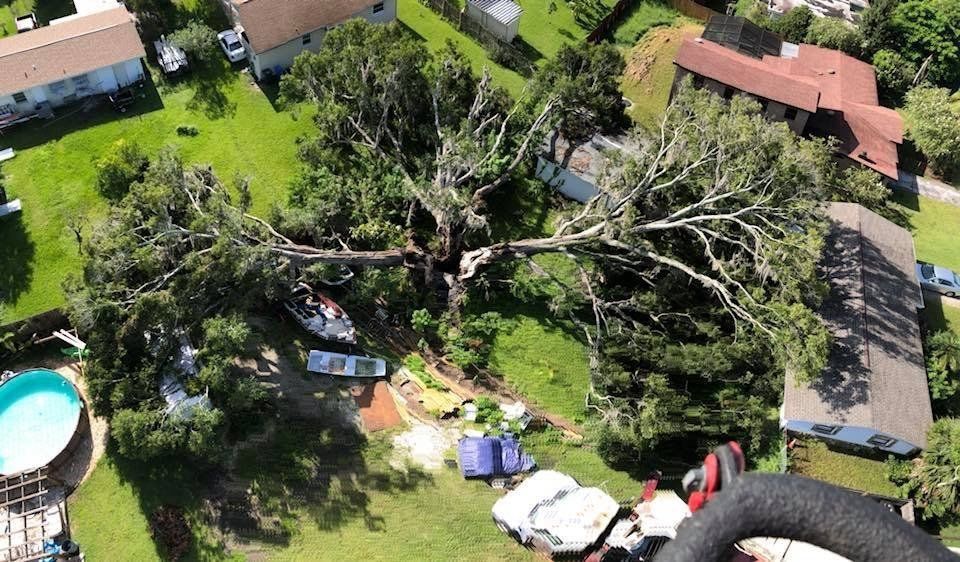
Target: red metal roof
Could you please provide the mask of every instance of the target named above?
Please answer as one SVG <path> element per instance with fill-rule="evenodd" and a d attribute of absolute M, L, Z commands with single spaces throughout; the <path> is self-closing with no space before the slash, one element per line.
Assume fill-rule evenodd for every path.
<path fill-rule="evenodd" d="M 873 66 L 837 51 L 806 44 L 799 45 L 797 58 L 786 58 L 767 55 L 759 60 L 702 39 L 684 41 L 674 62 L 682 68 L 754 95 L 817 114 L 810 121 L 818 130 L 836 137 L 841 141 L 840 149 L 850 158 L 892 179 L 897 179 L 898 145 L 903 142 L 901 117 L 894 111 L 879 105 Z"/>

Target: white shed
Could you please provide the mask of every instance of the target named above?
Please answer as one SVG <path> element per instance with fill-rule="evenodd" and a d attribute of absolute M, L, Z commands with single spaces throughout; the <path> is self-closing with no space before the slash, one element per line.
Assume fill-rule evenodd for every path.
<path fill-rule="evenodd" d="M 519 20 L 523 10 L 518 4 L 511 0 L 467 0 L 467 16 L 476 21 L 485 29 L 504 41 L 511 42 L 518 33 Z"/>

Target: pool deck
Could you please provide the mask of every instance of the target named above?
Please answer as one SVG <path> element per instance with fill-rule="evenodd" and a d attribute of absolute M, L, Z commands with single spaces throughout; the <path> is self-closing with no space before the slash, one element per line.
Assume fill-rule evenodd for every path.
<path fill-rule="evenodd" d="M 97 462 L 103 455 L 105 451 L 109 432 L 107 423 L 105 419 L 94 416 L 88 405 L 87 390 L 84 379 L 80 375 L 79 363 L 68 363 L 52 369 L 74 384 L 79 390 L 84 403 L 84 412 L 81 414 L 87 416 L 88 423 L 81 423 L 82 431 L 79 440 L 75 443 L 73 452 L 58 466 L 54 470 L 54 477 L 65 483 L 70 489 L 74 489 L 89 477 L 95 467 Z"/>

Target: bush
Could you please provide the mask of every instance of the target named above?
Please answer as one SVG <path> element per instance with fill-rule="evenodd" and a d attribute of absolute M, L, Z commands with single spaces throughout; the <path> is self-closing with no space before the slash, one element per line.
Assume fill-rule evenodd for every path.
<path fill-rule="evenodd" d="M 496 402 L 490 398 L 485 396 L 480 396 L 473 401 L 477 408 L 476 423 L 488 423 L 493 426 L 498 425 L 503 419 L 504 413 Z"/>
<path fill-rule="evenodd" d="M 823 47 L 842 51 L 852 56 L 859 56 L 862 50 L 863 37 L 857 29 L 843 20 L 831 17 L 816 17 L 810 24 L 806 34 L 806 42 Z"/>
<path fill-rule="evenodd" d="M 162 544 L 166 552 L 167 559 L 174 561 L 181 559 L 190 549 L 192 538 L 189 526 L 180 507 L 167 505 L 157 508 L 150 516 L 149 521 L 151 530 L 154 540 Z"/>
<path fill-rule="evenodd" d="M 807 6 L 802 5 L 791 9 L 784 15 L 776 19 L 770 20 L 769 28 L 781 36 L 784 40 L 795 43 L 803 42 L 807 36 L 808 30 L 815 16 Z"/>
<path fill-rule="evenodd" d="M 199 61 L 207 61 L 217 56 L 217 48 L 216 32 L 209 27 L 196 21 L 192 21 L 184 27 L 170 34 L 169 39 L 172 43 L 181 48 L 190 56 Z"/>
<path fill-rule="evenodd" d="M 952 107 L 949 89 L 919 86 L 907 92 L 904 110 L 908 124 L 907 133 L 917 147 L 928 159 L 934 170 L 941 175 L 948 175 L 960 169 L 960 115 Z"/>
<path fill-rule="evenodd" d="M 960 336 L 948 330 L 941 330 L 928 337 L 926 341 L 926 367 L 931 395 L 934 400 L 943 401 L 952 398 L 960 388 Z"/>
<path fill-rule="evenodd" d="M 199 131 L 197 127 L 193 125 L 187 125 L 183 124 L 177 126 L 176 130 L 177 136 L 189 136 L 191 137 L 199 135 Z"/>
<path fill-rule="evenodd" d="M 902 104 L 904 96 L 911 85 L 917 70 L 913 64 L 905 59 L 898 53 L 888 50 L 880 50 L 874 56 L 872 61 L 875 69 L 880 97 L 882 101 L 894 106 Z"/>
<path fill-rule="evenodd" d="M 131 184 L 142 180 L 149 163 L 147 156 L 138 144 L 120 139 L 113 143 L 105 154 L 95 162 L 95 166 L 97 177 L 97 191 L 106 198 L 114 200 L 119 200 L 129 191 Z"/>

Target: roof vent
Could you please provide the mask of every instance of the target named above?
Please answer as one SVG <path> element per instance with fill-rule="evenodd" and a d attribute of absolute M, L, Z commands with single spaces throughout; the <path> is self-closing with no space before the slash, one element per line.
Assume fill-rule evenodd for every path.
<path fill-rule="evenodd" d="M 694 37 L 694 42 L 699 43 L 703 43 L 703 41 L 702 37 L 696 37 L 695 39 Z"/>

